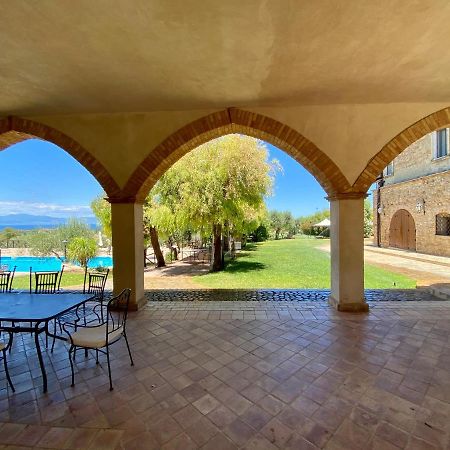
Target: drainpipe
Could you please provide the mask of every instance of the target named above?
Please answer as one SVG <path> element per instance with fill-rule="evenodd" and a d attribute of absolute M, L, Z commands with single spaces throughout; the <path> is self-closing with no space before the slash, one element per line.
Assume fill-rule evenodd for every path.
<path fill-rule="evenodd" d="M 381 209 L 381 188 L 383 187 L 385 180 L 382 172 L 376 179 L 377 189 L 376 207 L 377 227 L 376 234 L 377 232 L 377 247 L 381 247 L 381 215 L 380 211 Z"/>

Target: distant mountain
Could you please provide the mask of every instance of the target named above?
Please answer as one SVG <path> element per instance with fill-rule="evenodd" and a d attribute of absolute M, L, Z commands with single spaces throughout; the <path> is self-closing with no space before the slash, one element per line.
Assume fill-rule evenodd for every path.
<path fill-rule="evenodd" d="M 19 229 L 51 228 L 67 223 L 68 218 L 44 216 L 40 216 L 25 214 L 12 214 L 8 215 L 0 216 L 0 230 L 9 227 Z M 78 219 L 83 220 L 92 228 L 97 228 L 97 222 L 95 217 L 80 217 Z"/>

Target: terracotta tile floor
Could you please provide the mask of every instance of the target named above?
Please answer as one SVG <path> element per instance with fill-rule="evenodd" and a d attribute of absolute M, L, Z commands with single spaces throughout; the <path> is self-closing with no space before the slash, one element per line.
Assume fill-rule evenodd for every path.
<path fill-rule="evenodd" d="M 449 448 L 450 413 L 450 302 L 375 303 L 368 315 L 339 314 L 322 302 L 151 302 L 145 309 L 130 315 L 129 334 L 136 365 L 130 367 L 124 343 L 113 345 L 113 364 L 114 392 L 109 392 L 105 360 L 97 367 L 92 356 L 86 359 L 81 351 L 77 356 L 76 388 L 70 387 L 70 369 L 64 344 L 45 356 L 49 377 L 49 393 L 42 395 L 40 374 L 33 344 L 29 335 L 18 336 L 9 359 L 11 374 L 17 389 L 15 395 L 7 389 L 4 373 L 0 371 L 0 448 L 135 449 L 309 449 L 442 449 Z"/>

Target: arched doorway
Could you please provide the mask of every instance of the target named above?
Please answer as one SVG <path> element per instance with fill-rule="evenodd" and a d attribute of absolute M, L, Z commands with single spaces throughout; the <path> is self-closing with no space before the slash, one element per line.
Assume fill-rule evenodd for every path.
<path fill-rule="evenodd" d="M 399 209 L 393 216 L 391 220 L 389 232 L 389 246 L 402 249 L 414 251 L 416 250 L 416 230 L 414 218 L 412 216 L 406 209 Z"/>

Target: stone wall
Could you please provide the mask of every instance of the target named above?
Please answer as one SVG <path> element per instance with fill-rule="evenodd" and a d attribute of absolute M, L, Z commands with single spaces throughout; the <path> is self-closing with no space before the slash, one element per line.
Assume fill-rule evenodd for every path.
<path fill-rule="evenodd" d="M 435 133 L 428 134 L 411 145 L 398 156 L 394 160 L 394 173 L 390 176 L 385 176 L 385 185 L 389 185 L 433 174 L 450 170 L 450 156 L 437 159 L 434 158 L 434 137 Z"/>
<path fill-rule="evenodd" d="M 405 209 L 414 217 L 416 229 L 416 248 L 418 252 L 450 257 L 450 236 L 444 236 L 436 235 L 435 224 L 435 216 L 439 213 L 450 213 L 450 170 L 441 173 L 430 175 L 391 185 L 386 185 L 381 188 L 381 207 L 382 211 L 380 216 L 381 226 L 381 247 L 389 247 L 389 230 L 392 217 L 398 209 Z M 374 205 L 374 238 L 376 244 L 377 215 L 376 206 L 377 190 L 373 191 Z M 424 207 L 421 212 L 416 209 L 417 203 L 423 203 Z"/>

